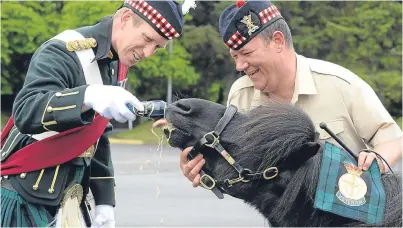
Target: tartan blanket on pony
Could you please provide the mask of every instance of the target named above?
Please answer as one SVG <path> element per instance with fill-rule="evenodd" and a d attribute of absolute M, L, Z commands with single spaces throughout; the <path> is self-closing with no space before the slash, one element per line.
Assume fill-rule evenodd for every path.
<path fill-rule="evenodd" d="M 377 162 L 373 162 L 369 169 L 365 171 L 360 170 L 357 166 L 357 162 L 348 152 L 337 146 L 325 141 L 319 180 L 316 192 L 314 206 L 315 208 L 349 218 L 361 221 L 368 224 L 381 224 L 383 220 L 386 201 L 384 187 L 381 181 L 381 174 Z"/>

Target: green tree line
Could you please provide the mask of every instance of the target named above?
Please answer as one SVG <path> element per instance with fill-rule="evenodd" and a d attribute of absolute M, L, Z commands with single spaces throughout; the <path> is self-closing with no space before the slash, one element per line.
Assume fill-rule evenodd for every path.
<path fill-rule="evenodd" d="M 313 2 L 273 1 L 288 22 L 293 34 L 294 47 L 298 53 L 306 56 L 330 61 L 346 67 L 361 77 L 372 86 L 392 116 L 402 117 L 402 105 L 402 6 L 400 2 L 387 1 L 367 2 L 345 1 Z M 201 1 L 197 3 L 197 8 L 186 15 L 186 25 L 183 37 L 173 41 L 173 52 L 170 56 L 168 49 L 158 51 L 156 55 L 136 65 L 129 72 L 129 88 L 140 100 L 159 99 L 166 99 L 167 91 L 167 78 L 171 76 L 174 99 L 189 97 L 197 97 L 225 104 L 230 86 L 239 77 L 227 48 L 222 41 L 218 32 L 218 18 L 223 9 L 234 2 L 224 1 Z M 13 99 L 22 86 L 32 54 L 43 42 L 64 30 L 94 24 L 104 16 L 113 14 L 122 3 L 121 1 L 59 1 L 55 2 L 43 1 L 2 2 L 1 7 L 1 77 L 2 111 L 10 111 Z"/>

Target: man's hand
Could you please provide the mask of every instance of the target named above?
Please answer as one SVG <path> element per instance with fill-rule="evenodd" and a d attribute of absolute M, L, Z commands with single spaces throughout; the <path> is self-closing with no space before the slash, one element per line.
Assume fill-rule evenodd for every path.
<path fill-rule="evenodd" d="M 180 159 L 180 166 L 184 175 L 192 182 L 193 187 L 197 187 L 200 183 L 200 175 L 199 173 L 205 163 L 205 160 L 201 154 L 199 154 L 193 159 L 189 161 L 188 162 L 187 156 L 190 151 L 191 151 L 192 147 L 188 147 L 182 151 Z"/>
<path fill-rule="evenodd" d="M 360 152 L 358 160 L 358 168 L 360 168 L 362 170 L 367 171 L 371 165 L 374 160 L 375 159 L 376 159 L 379 167 L 382 174 L 385 173 L 386 169 L 384 162 L 379 158 L 378 158 L 376 154 L 371 152 L 372 153 L 366 152 Z"/>
<path fill-rule="evenodd" d="M 401 160 L 402 156 L 402 151 L 403 139 L 401 136 L 400 138 L 393 140 L 388 141 L 377 144 L 372 150 L 376 152 L 382 156 L 392 168 L 397 162 Z M 376 158 L 382 174 L 383 173 L 391 171 L 384 161 L 379 158 L 373 153 L 361 152 L 359 155 L 358 163 L 358 167 L 364 170 L 368 170 L 374 159 Z"/>
<path fill-rule="evenodd" d="M 84 104 L 87 108 L 91 108 L 102 116 L 109 119 L 114 119 L 117 121 L 122 123 L 128 120 L 132 121 L 136 119 L 136 117 L 126 106 L 126 104 L 131 104 L 139 111 L 144 111 L 144 107 L 142 103 L 132 94 L 123 88 L 118 86 L 102 85 L 89 85 L 86 90 L 84 97 Z"/>
<path fill-rule="evenodd" d="M 95 208 L 95 218 L 93 219 L 91 227 L 96 228 L 101 227 L 105 227 L 114 228 L 115 226 L 114 213 L 114 209 L 112 206 L 108 205 L 97 205 Z"/>

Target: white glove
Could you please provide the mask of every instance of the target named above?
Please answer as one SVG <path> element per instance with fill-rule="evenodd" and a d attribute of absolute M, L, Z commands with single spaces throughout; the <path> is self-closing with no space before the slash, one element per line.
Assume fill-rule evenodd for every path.
<path fill-rule="evenodd" d="M 84 105 L 91 108 L 97 112 L 102 116 L 109 119 L 114 119 L 117 121 L 122 123 L 128 120 L 134 121 L 136 117 L 126 106 L 126 104 L 131 104 L 139 111 L 144 111 L 144 107 L 142 103 L 132 94 L 123 88 L 118 86 L 104 85 L 89 85 L 86 89 L 84 97 Z"/>
<path fill-rule="evenodd" d="M 92 222 L 91 227 L 95 228 L 96 227 L 105 227 L 114 228 L 115 226 L 114 213 L 114 209 L 112 206 L 108 205 L 97 205 L 95 208 L 95 217 Z"/>

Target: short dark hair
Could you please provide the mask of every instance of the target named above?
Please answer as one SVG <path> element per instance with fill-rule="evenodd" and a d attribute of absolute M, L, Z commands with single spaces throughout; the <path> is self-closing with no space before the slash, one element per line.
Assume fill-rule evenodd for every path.
<path fill-rule="evenodd" d="M 286 46 L 290 48 L 294 48 L 293 47 L 292 35 L 289 27 L 285 20 L 281 19 L 279 19 L 272 24 L 267 27 L 262 31 L 260 32 L 258 36 L 263 39 L 266 44 L 271 40 L 274 33 L 274 32 L 279 31 L 283 33 L 286 42 Z"/>

